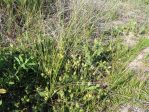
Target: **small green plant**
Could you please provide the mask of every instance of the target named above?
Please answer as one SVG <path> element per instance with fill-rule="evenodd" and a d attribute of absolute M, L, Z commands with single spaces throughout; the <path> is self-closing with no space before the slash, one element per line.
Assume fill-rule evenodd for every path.
<path fill-rule="evenodd" d="M 16 69 L 16 73 L 15 74 L 19 81 L 19 77 L 17 75 L 18 73 L 24 70 L 28 72 L 30 70 L 34 70 L 34 66 L 36 66 L 36 62 L 35 64 L 34 59 L 35 58 L 31 57 L 28 58 L 23 55 L 19 55 L 18 57 L 13 57 L 15 58 L 14 62 L 15 60 L 14 65 L 14 69 Z"/>
<path fill-rule="evenodd" d="M 33 69 L 33 66 L 37 64 L 34 62 L 33 63 L 34 58 L 32 57 L 26 58 L 25 59 L 23 55 L 19 55 L 18 57 L 14 57 L 16 62 L 15 61 L 16 65 L 14 65 L 14 68 L 18 69 L 17 70 L 17 71 L 22 69 L 28 71 L 29 69 Z"/>

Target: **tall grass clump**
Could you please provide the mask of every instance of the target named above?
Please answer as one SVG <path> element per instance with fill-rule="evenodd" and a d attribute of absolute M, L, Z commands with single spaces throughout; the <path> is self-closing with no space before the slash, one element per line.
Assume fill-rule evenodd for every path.
<path fill-rule="evenodd" d="M 33 30 L 30 28 L 34 28 L 31 26 L 33 26 L 35 17 L 39 17 L 39 14 L 42 13 L 45 17 L 47 13 L 51 13 L 56 10 L 53 9 L 55 8 L 52 8 L 51 4 L 54 4 L 55 1 L 53 0 L 18 0 L 1 0 L 0 3 L 0 33 L 2 42 L 6 44 L 13 41 L 17 37 L 21 35 L 21 34 L 27 30 Z"/>

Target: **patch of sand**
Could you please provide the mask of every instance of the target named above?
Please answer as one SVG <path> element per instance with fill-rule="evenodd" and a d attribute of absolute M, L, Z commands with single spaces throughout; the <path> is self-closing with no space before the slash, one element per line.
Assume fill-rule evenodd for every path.
<path fill-rule="evenodd" d="M 144 49 L 143 49 L 137 57 L 131 62 L 130 63 L 128 66 L 129 68 L 137 73 L 143 73 L 141 74 L 145 73 L 149 73 L 149 66 L 147 66 L 144 62 L 145 58 L 149 53 L 149 47 L 148 47 Z"/>

